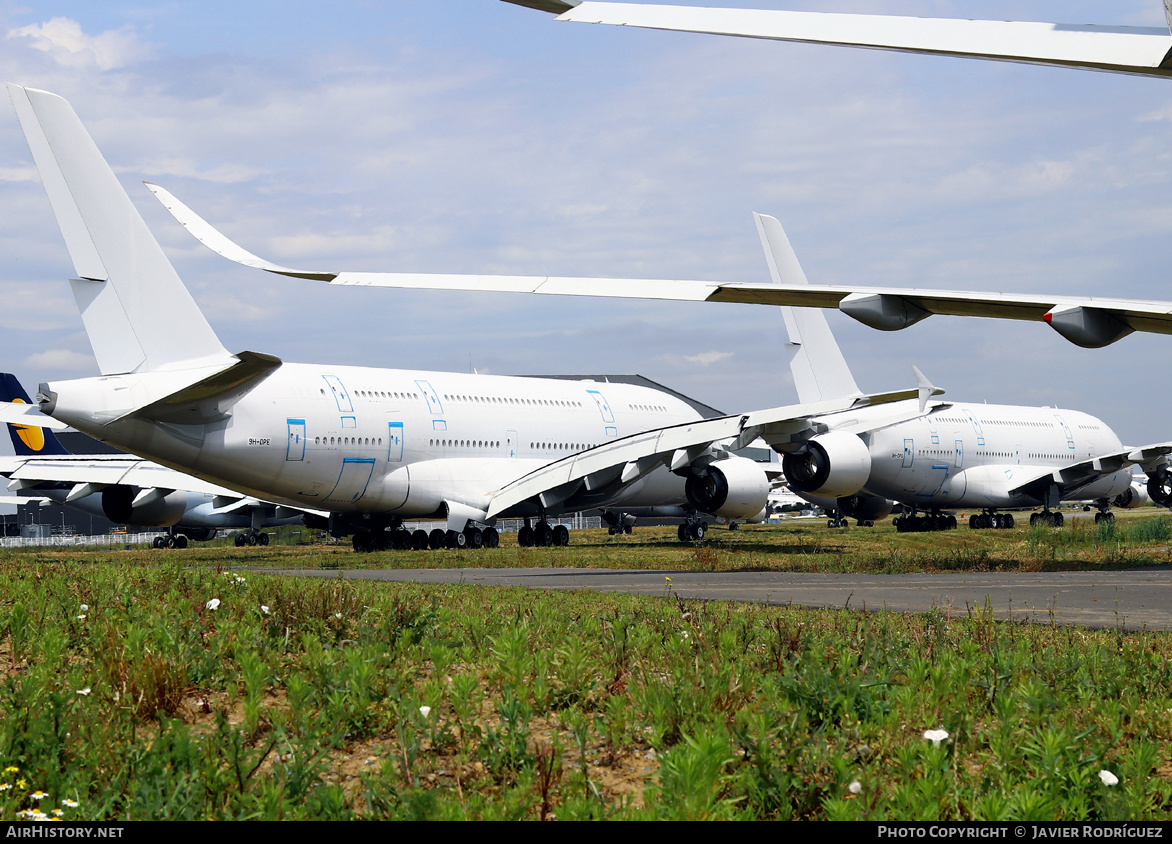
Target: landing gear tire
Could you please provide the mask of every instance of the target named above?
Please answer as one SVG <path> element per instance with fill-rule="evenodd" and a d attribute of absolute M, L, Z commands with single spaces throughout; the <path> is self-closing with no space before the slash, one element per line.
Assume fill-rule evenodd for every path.
<path fill-rule="evenodd" d="M 164 547 L 165 541 L 162 536 L 156 536 L 152 542 L 153 548 L 160 549 Z M 239 541 L 236 543 L 239 545 Z"/>
<path fill-rule="evenodd" d="M 465 548 L 467 544 L 467 539 L 464 533 L 453 530 L 447 530 L 445 539 L 447 548 L 451 550 L 459 550 Z"/>
<path fill-rule="evenodd" d="M 259 545 L 264 546 L 268 546 L 270 541 L 270 536 L 266 533 L 260 533 L 258 536 L 258 541 Z"/>
<path fill-rule="evenodd" d="M 411 546 L 413 550 L 426 550 L 429 546 L 429 537 L 427 531 L 418 529 L 411 534 Z"/>
<path fill-rule="evenodd" d="M 476 550 L 484 546 L 484 539 L 483 532 L 478 528 L 469 526 L 463 533 L 465 538 L 467 547 Z"/>
<path fill-rule="evenodd" d="M 553 527 L 553 545 L 560 547 L 568 546 L 569 542 L 569 531 L 564 524 Z"/>
<path fill-rule="evenodd" d="M 245 534 L 236 534 L 234 542 L 236 547 L 243 547 L 246 545 L 247 541 Z M 156 538 L 157 547 L 162 547 L 162 537 Z"/>
<path fill-rule="evenodd" d="M 188 537 L 184 534 L 177 534 L 174 538 L 174 544 L 175 548 L 182 550 L 187 548 L 189 543 Z"/>
<path fill-rule="evenodd" d="M 429 549 L 436 550 L 443 548 L 446 544 L 446 532 L 442 529 L 436 528 L 431 531 L 429 535 Z"/>
<path fill-rule="evenodd" d="M 542 521 L 534 529 L 534 538 L 535 544 L 539 547 L 551 547 L 554 543 L 554 535 L 553 530 L 546 522 Z"/>
<path fill-rule="evenodd" d="M 482 530 L 484 547 L 489 548 L 495 548 L 499 547 L 500 538 L 499 537 L 499 533 L 494 527 L 489 527 Z"/>

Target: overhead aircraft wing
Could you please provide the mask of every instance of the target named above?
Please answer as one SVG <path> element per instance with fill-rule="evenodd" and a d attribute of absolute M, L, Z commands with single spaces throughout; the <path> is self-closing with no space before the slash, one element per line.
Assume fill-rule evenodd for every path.
<path fill-rule="evenodd" d="M 261 258 L 234 243 L 159 185 L 146 184 L 183 226 L 215 252 L 238 263 L 277 274 L 324 281 L 332 285 L 486 292 L 505 292 L 638 299 L 716 302 L 837 309 L 873 328 L 890 331 L 904 329 L 934 314 L 983 317 L 1045 322 L 1070 341 L 1087 349 L 1109 345 L 1135 331 L 1172 335 L 1172 302 L 1054 295 L 786 283 L 734 283 L 714 281 L 411 273 L 327 272 L 284 267 Z"/>
<path fill-rule="evenodd" d="M 96 486 L 121 485 L 230 496 L 235 500 L 244 497 L 240 493 L 144 460 L 125 455 L 65 455 L 25 458 L 10 458 L 3 468 L 12 482 L 9 487 L 29 488 L 39 483 L 91 484 Z"/>
<path fill-rule="evenodd" d="M 1063 496 L 1072 494 L 1103 476 L 1112 474 L 1138 464 L 1147 472 L 1167 462 L 1168 456 L 1172 454 L 1172 443 L 1167 442 L 1137 447 L 1128 447 L 1113 453 L 1075 462 L 1063 467 L 1040 473 L 1009 491 L 1011 495 L 1030 494 L 1043 499 L 1043 490 L 1053 484 L 1059 488 Z"/>
<path fill-rule="evenodd" d="M 727 451 L 742 448 L 759 437 L 771 446 L 784 451 L 796 450 L 812 435 L 827 430 L 820 420 L 826 417 L 868 407 L 920 398 L 922 388 L 881 394 L 865 395 L 770 409 L 685 423 L 634 434 L 552 462 L 510 483 L 493 494 L 486 514 L 492 519 L 529 500 L 536 500 L 544 507 L 574 503 L 596 492 L 632 483 L 663 464 L 673 471 L 683 469 L 709 452 L 713 445 L 725 446 L 710 458 L 718 462 Z M 914 418 L 922 414 L 917 402 L 906 409 L 903 418 Z M 894 418 L 886 413 L 882 424 L 890 424 Z"/>
<path fill-rule="evenodd" d="M 505 0 L 515 4 L 557 14 L 558 20 L 786 41 L 814 43 L 1004 61 L 1153 76 L 1172 76 L 1172 36 L 1168 29 L 1157 28 L 1004 21 L 970 20 L 663 5 L 565 0 Z"/>

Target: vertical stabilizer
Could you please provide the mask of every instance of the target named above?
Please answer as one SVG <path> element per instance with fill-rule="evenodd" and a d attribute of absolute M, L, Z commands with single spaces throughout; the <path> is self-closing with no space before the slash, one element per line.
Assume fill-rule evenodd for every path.
<path fill-rule="evenodd" d="M 780 307 L 789 339 L 788 348 L 791 371 L 800 403 L 811 403 L 861 394 L 821 309 Z M 772 217 L 754 213 L 754 217 L 765 253 L 772 281 L 776 284 L 809 284 L 780 222 Z"/>
<path fill-rule="evenodd" d="M 17 456 L 64 455 L 70 454 L 50 429 L 27 425 L 6 423 L 14 451 Z M 0 401 L 32 405 L 32 401 L 16 377 L 8 373 L 0 373 Z"/>
<path fill-rule="evenodd" d="M 108 375 L 231 359 L 196 305 L 69 103 L 59 96 L 39 90 L 7 84 L 9 92 L 78 276 L 70 282 L 101 372 Z"/>

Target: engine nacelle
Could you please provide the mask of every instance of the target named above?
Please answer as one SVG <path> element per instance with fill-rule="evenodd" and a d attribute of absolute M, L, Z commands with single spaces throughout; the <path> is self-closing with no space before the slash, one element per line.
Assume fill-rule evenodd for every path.
<path fill-rule="evenodd" d="M 771 485 L 761 465 L 745 458 L 730 455 L 729 459 L 717 461 L 704 467 L 696 473 L 688 476 L 685 486 L 685 494 L 690 504 L 700 511 L 725 518 L 745 520 L 757 516 L 766 506 Z"/>
<path fill-rule="evenodd" d="M 1147 493 L 1153 502 L 1162 507 L 1172 507 L 1172 475 L 1165 467 L 1149 473 L 1149 478 L 1147 486 Z"/>
<path fill-rule="evenodd" d="M 1129 488 L 1115 497 L 1112 502 L 1114 506 L 1125 509 L 1135 509 L 1143 506 L 1151 500 L 1145 485 L 1137 483 L 1133 483 Z"/>
<path fill-rule="evenodd" d="M 868 448 L 858 436 L 851 433 L 833 431 L 812 438 L 800 451 L 784 454 L 782 468 L 791 488 L 796 491 L 834 498 L 852 497 L 863 488 L 869 479 L 871 471 L 871 456 Z"/>
<path fill-rule="evenodd" d="M 116 523 L 154 527 L 168 527 L 176 524 L 180 521 L 187 509 L 187 492 L 174 491 L 164 497 L 142 506 L 134 507 L 132 503 L 141 490 L 136 487 L 118 485 L 105 488 L 102 492 L 102 509 L 107 518 Z"/>
<path fill-rule="evenodd" d="M 895 506 L 895 502 L 885 498 L 864 493 L 837 499 L 838 509 L 846 516 L 861 521 L 879 521 L 889 516 Z"/>

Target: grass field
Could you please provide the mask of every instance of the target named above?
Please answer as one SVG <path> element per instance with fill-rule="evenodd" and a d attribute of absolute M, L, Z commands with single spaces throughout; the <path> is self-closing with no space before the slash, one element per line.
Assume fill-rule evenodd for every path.
<path fill-rule="evenodd" d="M 906 536 L 885 528 L 829 533 L 823 523 L 713 533 L 715 543 L 684 547 L 666 530 L 639 530 L 632 538 L 592 534 L 566 549 L 519 549 L 509 541 L 494 552 L 390 552 L 365 556 L 334 546 L 209 547 L 184 551 L 23 551 L 0 555 L 0 816 L 78 819 L 211 818 L 417 818 L 1136 819 L 1169 817 L 1172 807 L 1172 639 L 1166 635 L 994 623 L 987 606 L 961 618 L 936 611 L 918 616 L 681 601 L 666 586 L 661 598 L 282 578 L 230 570 L 240 564 L 279 566 L 545 565 L 842 571 L 1112 567 L 1168 561 L 1168 519 L 1140 512 L 1110 531 L 1080 524 L 1042 533 L 1027 529 Z M 939 729 L 949 734 L 936 745 L 924 732 Z"/>

